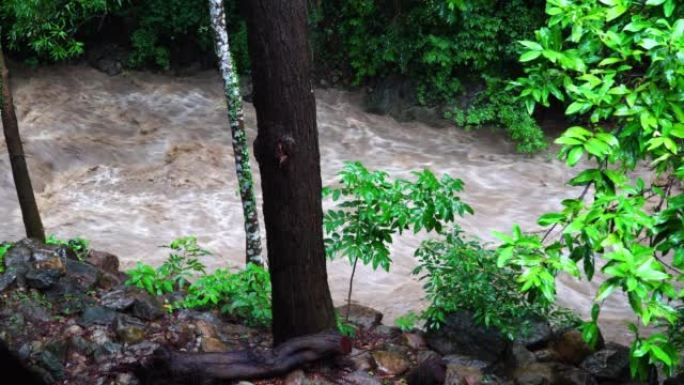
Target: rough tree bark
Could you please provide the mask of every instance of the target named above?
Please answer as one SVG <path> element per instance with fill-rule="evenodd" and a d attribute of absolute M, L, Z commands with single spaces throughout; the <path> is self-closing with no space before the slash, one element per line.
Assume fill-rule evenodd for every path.
<path fill-rule="evenodd" d="M 0 113 L 14 180 L 27 237 L 45 241 L 45 233 L 36 202 L 25 157 L 14 107 L 9 78 L 9 72 L 5 64 L 2 43 L 0 40 Z"/>
<path fill-rule="evenodd" d="M 246 237 L 246 262 L 263 265 L 261 238 L 252 174 L 249 159 L 249 152 L 244 125 L 242 102 L 238 78 L 234 70 L 230 51 L 223 4 L 222 0 L 209 0 L 210 17 L 215 39 L 215 46 L 220 70 L 224 84 L 224 91 L 226 100 L 231 131 L 236 171 L 242 204 Z"/>
<path fill-rule="evenodd" d="M 258 136 L 254 145 L 261 174 L 269 267 L 272 285 L 273 318 L 272 331 L 276 345 L 290 338 L 335 328 L 335 316 L 328 285 L 322 231 L 321 178 L 315 103 L 310 77 L 311 65 L 307 26 L 307 0 L 251 0 L 242 2 L 248 26 L 248 40 L 258 127 Z"/>

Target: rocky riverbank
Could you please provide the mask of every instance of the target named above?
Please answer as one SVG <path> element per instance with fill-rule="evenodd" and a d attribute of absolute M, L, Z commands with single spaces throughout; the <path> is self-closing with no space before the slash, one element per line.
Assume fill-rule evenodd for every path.
<path fill-rule="evenodd" d="M 225 318 L 215 311 L 168 311 L 168 304 L 175 302 L 177 294 L 154 298 L 142 290 L 124 285 L 126 275 L 120 271 L 118 257 L 108 253 L 92 251 L 82 260 L 66 246 L 47 246 L 26 239 L 15 244 L 4 256 L 4 273 L 0 275 L 0 336 L 24 363 L 50 384 L 123 385 L 158 383 L 148 376 L 139 376 L 142 365 L 159 348 L 188 352 L 220 352 L 269 349 L 271 341 L 268 331 L 250 328 Z M 369 308 L 353 304 L 349 321 L 357 327 L 351 354 L 326 362 L 308 366 L 278 378 L 255 380 L 256 384 L 281 384 L 292 385 L 315 384 L 377 385 L 386 384 L 429 385 L 437 384 L 458 385 L 499 384 L 535 385 L 550 384 L 573 385 L 614 384 L 630 383 L 628 348 L 601 340 L 595 350 L 586 345 L 577 330 L 554 330 L 544 322 L 536 323 L 526 338 L 511 342 L 496 331 L 476 325 L 470 315 L 464 312 L 451 315 L 441 331 L 427 333 L 417 330 L 406 332 L 382 324 L 382 314 Z"/>

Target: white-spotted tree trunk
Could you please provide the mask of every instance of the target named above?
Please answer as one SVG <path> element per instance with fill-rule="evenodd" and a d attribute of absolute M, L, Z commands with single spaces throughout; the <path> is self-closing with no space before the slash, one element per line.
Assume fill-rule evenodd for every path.
<path fill-rule="evenodd" d="M 257 211 L 252 174 L 249 159 L 249 153 L 246 134 L 244 128 L 243 110 L 238 77 L 235 71 L 230 52 L 225 13 L 222 0 L 208 0 L 212 27 L 214 32 L 216 52 L 218 59 L 218 63 L 224 84 L 224 91 L 226 100 L 231 131 L 236 170 L 245 223 L 246 241 L 246 262 L 263 265 L 260 229 Z"/>

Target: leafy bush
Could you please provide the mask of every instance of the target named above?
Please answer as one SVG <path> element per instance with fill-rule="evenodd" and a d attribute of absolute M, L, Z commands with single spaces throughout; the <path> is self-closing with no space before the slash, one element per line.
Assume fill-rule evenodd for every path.
<path fill-rule="evenodd" d="M 468 128 L 479 128 L 486 125 L 492 125 L 504 128 L 513 141 L 517 143 L 517 151 L 523 153 L 534 153 L 546 148 L 547 144 L 542 130 L 536 122 L 526 111 L 524 103 L 512 92 L 504 86 L 504 80 L 485 77 L 487 81 L 487 88 L 483 91 L 476 94 L 472 102 L 465 109 L 457 107 L 446 113 L 446 117 L 454 122 L 458 126 Z"/>
<path fill-rule="evenodd" d="M 419 82 L 419 95 L 424 102 L 449 101 L 463 89 L 461 85 L 469 76 L 483 72 L 500 73 L 515 65 L 516 54 L 515 41 L 529 36 L 543 21 L 541 1 L 516 0 L 503 2 L 491 0 L 459 1 L 452 0 L 419 2 L 406 0 L 393 1 L 359 0 L 344 1 L 322 1 L 314 11 L 314 21 L 318 27 L 314 31 L 320 61 L 327 62 L 334 66 L 349 67 L 356 83 L 372 78 L 398 74 L 404 75 Z"/>
<path fill-rule="evenodd" d="M 84 42 L 76 37 L 83 25 L 93 18 L 100 17 L 122 6 L 124 0 L 3 0 L 0 4 L 0 22 L 8 29 L 4 31 L 8 37 L 10 49 L 19 50 L 28 47 L 39 58 L 54 61 L 62 61 L 76 57 L 84 52 Z"/>
<path fill-rule="evenodd" d="M 486 249 L 479 241 L 465 239 L 462 229 L 456 227 L 442 239 L 424 241 L 415 253 L 419 263 L 418 267 L 414 270 L 414 274 L 419 274 L 425 282 L 424 286 L 426 297 L 430 304 L 421 316 L 426 322 L 427 328 L 439 328 L 445 321 L 447 315 L 459 310 L 467 310 L 473 312 L 476 322 L 500 330 L 511 339 L 526 332 L 531 321 L 548 318 L 549 305 L 520 294 L 516 280 L 516 272 L 510 268 L 497 266 L 495 251 Z"/>
<path fill-rule="evenodd" d="M 204 255 L 209 255 L 209 252 L 198 245 L 196 237 L 190 236 L 176 239 L 166 246 L 172 250 L 167 260 L 157 269 L 145 264 L 138 262 L 135 268 L 127 272 L 129 278 L 125 283 L 145 290 L 151 294 L 159 296 L 176 291 L 182 291 L 184 296 L 182 301 L 169 305 L 171 310 L 181 308 L 218 308 L 221 312 L 243 320 L 248 324 L 256 326 L 267 326 L 271 319 L 271 287 L 269 274 L 264 268 L 250 263 L 245 269 L 236 273 L 232 273 L 224 269 L 217 269 L 213 274 L 206 274 L 205 267 L 197 258 Z M 190 278 L 200 275 L 194 282 L 190 283 Z"/>
<path fill-rule="evenodd" d="M 153 0 L 137 2 L 120 0 L 8 0 L 0 3 L 0 21 L 5 27 L 10 49 L 26 52 L 41 60 L 58 62 L 74 58 L 83 54 L 87 40 L 105 40 L 109 38 L 128 43 L 132 50 L 127 63 L 132 68 L 148 67 L 167 69 L 173 64 L 174 59 L 191 61 L 200 58 L 213 58 L 213 36 L 209 25 L 208 4 L 203 0 Z M 246 73 L 249 67 L 245 23 L 237 12 L 235 0 L 226 0 L 225 5 L 232 53 L 239 73 Z M 130 37 L 102 37 L 100 31 L 92 25 L 96 19 L 99 26 L 124 20 L 132 27 Z"/>
<path fill-rule="evenodd" d="M 323 192 L 324 196 L 330 196 L 338 204 L 339 210 L 330 209 L 326 212 L 324 218 L 326 253 L 331 258 L 340 253 L 346 255 L 352 264 L 359 260 L 366 264 L 371 264 L 374 270 L 380 266 L 387 271 L 390 266 L 389 246 L 395 234 L 411 229 L 416 233 L 422 230 L 440 233 L 444 230 L 446 224 L 453 222 L 458 217 L 474 211 L 455 194 L 463 190 L 463 182 L 446 175 L 439 179 L 427 169 L 419 172 L 414 172 L 415 181 L 400 179 L 390 181 L 387 173 L 382 171 L 371 172 L 359 162 L 348 162 L 339 174 L 341 186 L 337 188 L 333 187 L 326 187 Z"/>
<path fill-rule="evenodd" d="M 196 237 L 190 236 L 176 239 L 167 246 L 167 247 L 173 250 L 166 261 L 157 269 L 145 264 L 138 262 L 135 267 L 127 272 L 129 278 L 125 284 L 136 286 L 145 290 L 154 295 L 162 295 L 166 293 L 170 293 L 176 290 L 183 290 L 189 283 L 189 278 L 198 273 L 205 274 L 205 267 L 197 258 L 200 256 L 211 254 L 206 250 L 202 249 L 197 243 Z"/>
<path fill-rule="evenodd" d="M 546 12 L 549 16 L 546 26 L 535 32 L 535 39 L 520 42 L 526 49 L 519 59 L 526 64 L 526 76 L 514 81 L 530 112 L 537 104 L 548 105 L 551 97 L 567 103 L 566 115 L 578 115 L 580 125 L 569 128 L 555 141 L 563 146 L 559 155 L 572 168 L 583 156 L 594 162 L 594 167 L 581 171 L 569 184 L 585 187 L 581 196 L 564 200 L 560 211 L 542 215 L 537 222 L 548 229 L 543 235 L 525 234 L 517 225 L 511 235 L 498 234 L 503 242 L 498 252 L 499 266 L 508 265 L 520 269 L 521 290 L 551 302 L 555 300 L 555 278 L 561 271 L 580 277 L 580 263 L 586 279 L 592 280 L 597 265 L 602 266 L 603 277 L 591 311 L 591 318 L 582 329 L 586 340 L 595 341 L 597 334 L 597 323 L 604 300 L 618 290 L 625 292 L 636 319 L 644 326 L 661 325 L 670 328 L 670 333 L 655 332 L 647 336 L 640 334 L 636 325 L 631 325 L 634 337 L 631 349 L 631 373 L 644 379 L 654 365 L 661 365 L 667 374 L 671 374 L 679 362 L 677 337 L 682 316 L 674 307 L 680 305 L 684 293 L 676 288 L 675 281 L 683 279 L 684 259 L 684 195 L 674 186 L 684 180 L 684 111 L 681 106 L 684 99 L 684 9 L 674 0 L 627 1 L 623 0 L 578 1 L 547 0 Z M 650 184 L 631 174 L 637 164 L 648 162 L 654 175 Z M 552 237 L 554 229 L 560 229 L 558 237 Z M 665 258 L 673 259 L 669 270 Z"/>
<path fill-rule="evenodd" d="M 248 262 L 245 269 L 236 273 L 231 273 L 223 269 L 218 269 L 212 274 L 202 276 L 189 286 L 185 299 L 177 306 L 187 308 L 203 308 L 218 307 L 222 313 L 226 313 L 243 320 L 248 324 L 256 326 L 269 326 L 272 318 L 271 311 L 271 286 L 269 272 L 262 267 Z"/>
<path fill-rule="evenodd" d="M 90 250 L 90 241 L 81 237 L 77 237 L 66 240 L 62 240 L 57 238 L 54 234 L 49 234 L 46 240 L 46 245 L 56 245 L 65 246 L 71 249 L 76 255 L 79 260 L 84 260 L 87 256 Z"/>

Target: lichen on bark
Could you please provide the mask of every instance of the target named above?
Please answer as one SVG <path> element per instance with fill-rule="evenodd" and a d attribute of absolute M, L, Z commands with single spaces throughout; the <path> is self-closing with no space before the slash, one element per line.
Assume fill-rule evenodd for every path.
<path fill-rule="evenodd" d="M 224 84 L 224 90 L 228 111 L 235 160 L 235 164 L 245 223 L 246 243 L 246 263 L 265 264 L 262 254 L 261 237 L 254 188 L 254 184 L 249 161 L 249 154 L 247 138 L 244 128 L 244 118 L 238 77 L 235 71 L 231 56 L 224 8 L 221 0 L 208 0 L 212 27 L 214 32 L 215 46 L 220 71 Z"/>

